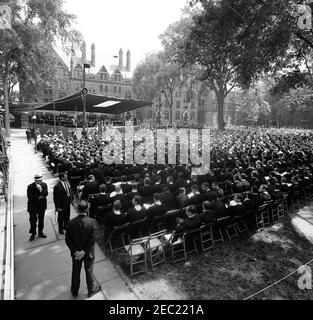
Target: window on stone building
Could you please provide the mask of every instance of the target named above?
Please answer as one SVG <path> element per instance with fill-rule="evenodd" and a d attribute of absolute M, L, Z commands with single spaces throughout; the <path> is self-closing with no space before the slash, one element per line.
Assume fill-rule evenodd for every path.
<path fill-rule="evenodd" d="M 169 113 L 170 112 L 166 111 L 164 113 L 164 118 L 165 120 L 169 120 Z"/>
<path fill-rule="evenodd" d="M 123 88 L 119 87 L 119 94 L 122 94 L 122 89 Z"/>
<path fill-rule="evenodd" d="M 100 88 L 100 92 L 103 92 L 103 85 L 101 83 Z"/>
<path fill-rule="evenodd" d="M 117 87 L 114 87 L 114 94 L 118 93 L 117 92 Z"/>
<path fill-rule="evenodd" d="M 195 119 L 195 113 L 193 110 L 190 114 L 190 119 L 193 120 Z"/>
<path fill-rule="evenodd" d="M 180 111 L 176 111 L 175 118 L 175 120 L 180 120 Z"/>
<path fill-rule="evenodd" d="M 105 86 L 105 91 L 107 94 L 108 90 L 108 86 Z"/>
<path fill-rule="evenodd" d="M 176 108 L 179 109 L 180 107 L 180 100 L 176 100 Z"/>

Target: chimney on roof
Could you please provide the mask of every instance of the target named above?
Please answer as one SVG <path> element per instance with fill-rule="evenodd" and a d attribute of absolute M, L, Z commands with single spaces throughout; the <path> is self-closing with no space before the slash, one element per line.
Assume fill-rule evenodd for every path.
<path fill-rule="evenodd" d="M 120 71 L 122 71 L 123 67 L 123 52 L 122 47 L 119 51 L 119 64 L 118 66 Z"/>
<path fill-rule="evenodd" d="M 85 63 L 86 61 L 86 45 L 85 40 L 82 44 L 81 48 L 82 56 L 82 62 Z"/>
<path fill-rule="evenodd" d="M 95 67 L 95 45 L 96 44 L 92 43 L 91 48 L 91 66 L 94 67 Z"/>
<path fill-rule="evenodd" d="M 129 72 L 131 71 L 131 54 L 130 50 L 128 50 L 126 55 L 127 57 L 126 67 L 126 71 Z"/>

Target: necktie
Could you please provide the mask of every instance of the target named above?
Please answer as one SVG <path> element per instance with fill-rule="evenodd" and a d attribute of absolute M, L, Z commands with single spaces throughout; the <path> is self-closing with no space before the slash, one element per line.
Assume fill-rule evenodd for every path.
<path fill-rule="evenodd" d="M 64 182 L 66 192 L 68 197 L 70 196 L 70 192 L 67 182 Z"/>

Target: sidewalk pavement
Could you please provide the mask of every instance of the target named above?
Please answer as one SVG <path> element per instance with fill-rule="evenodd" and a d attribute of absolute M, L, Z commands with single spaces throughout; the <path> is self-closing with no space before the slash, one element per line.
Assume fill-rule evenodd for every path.
<path fill-rule="evenodd" d="M 66 245 L 63 236 L 58 234 L 54 214 L 53 187 L 58 180 L 46 169 L 41 153 L 34 154 L 34 144 L 27 144 L 25 130 L 21 129 L 12 130 L 11 141 L 11 166 L 13 166 L 13 187 L 14 235 L 15 257 L 15 297 L 19 300 L 80 300 L 87 299 L 87 289 L 84 269 L 81 273 L 81 285 L 78 298 L 73 298 L 70 292 L 71 272 L 72 264 L 69 250 Z M 131 289 L 120 272 L 104 254 L 97 244 L 96 247 L 96 259 L 94 269 L 95 275 L 102 288 L 101 292 L 89 299 L 96 300 L 113 300 L 117 299 L 126 300 L 137 300 L 138 296 Z M 34 241 L 29 242 L 29 215 L 27 211 L 27 185 L 33 182 L 35 173 L 42 173 L 43 181 L 47 183 L 49 194 L 47 198 L 44 233 L 48 235 L 46 239 L 36 237 Z M 75 216 L 75 210 L 72 206 L 71 217 Z"/>

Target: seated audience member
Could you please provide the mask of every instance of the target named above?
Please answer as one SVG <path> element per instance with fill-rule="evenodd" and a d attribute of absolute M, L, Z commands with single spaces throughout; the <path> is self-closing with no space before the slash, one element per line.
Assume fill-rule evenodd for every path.
<path fill-rule="evenodd" d="M 173 178 L 172 176 L 168 176 L 166 180 L 166 185 L 171 193 L 174 194 L 177 189 L 176 190 L 176 185 L 174 183 Z"/>
<path fill-rule="evenodd" d="M 135 196 L 140 196 L 139 192 L 138 191 L 138 185 L 137 183 L 133 183 L 131 186 L 131 191 L 126 195 L 129 203 L 131 206 L 132 200 L 134 197 Z"/>
<path fill-rule="evenodd" d="M 120 200 L 116 200 L 113 204 L 113 210 L 109 213 L 106 216 L 105 223 L 104 223 L 106 230 L 110 230 L 111 231 L 115 226 L 119 226 L 129 222 L 129 220 L 128 215 L 124 212 L 122 210 L 122 205 Z"/>
<path fill-rule="evenodd" d="M 137 220 L 143 219 L 146 215 L 147 211 L 146 210 L 143 206 L 142 199 L 140 196 L 136 195 L 137 196 L 134 196 L 132 201 L 133 207 L 131 207 L 128 211 L 128 215 L 130 222 L 133 222 Z"/>
<path fill-rule="evenodd" d="M 292 185 L 287 183 L 287 179 L 284 175 L 281 179 L 281 182 L 280 189 L 283 193 L 287 193 L 290 192 L 291 188 L 290 188 L 291 186 Z"/>
<path fill-rule="evenodd" d="M 202 201 L 211 201 L 212 199 L 212 195 L 214 192 L 217 196 L 217 192 L 210 190 L 209 183 L 207 182 L 203 183 L 202 183 L 201 187 L 202 191 Z"/>
<path fill-rule="evenodd" d="M 177 208 L 177 203 L 175 198 L 173 194 L 170 193 L 169 189 L 165 186 L 162 191 L 163 191 L 160 195 L 161 201 L 163 205 L 168 209 L 166 210 L 172 210 L 176 208 Z"/>
<path fill-rule="evenodd" d="M 217 198 L 221 198 L 224 197 L 224 190 L 218 186 L 218 184 L 213 182 L 212 185 L 212 189 L 215 194 L 216 192 Z"/>
<path fill-rule="evenodd" d="M 220 200 L 219 200 L 215 194 L 213 195 L 212 196 L 211 207 L 214 213 L 215 218 L 219 219 L 220 218 L 227 216 L 227 212 L 225 204 Z"/>
<path fill-rule="evenodd" d="M 88 200 L 89 195 L 92 194 L 98 194 L 99 192 L 99 183 L 97 182 L 96 181 L 94 176 L 89 174 L 88 181 L 85 185 L 82 191 L 82 199 Z"/>
<path fill-rule="evenodd" d="M 271 192 L 271 196 L 274 201 L 277 200 L 282 200 L 284 196 L 281 190 L 280 189 L 280 185 L 281 184 L 277 183 L 274 185 L 274 189 L 272 193 Z"/>
<path fill-rule="evenodd" d="M 145 198 L 149 198 L 153 196 L 153 187 L 151 186 L 151 182 L 150 178 L 146 177 L 145 179 L 144 177 L 144 184 L 143 186 L 139 188 L 139 193 L 141 197 Z"/>
<path fill-rule="evenodd" d="M 231 215 L 234 216 L 242 215 L 244 213 L 243 208 L 243 207 L 240 196 L 237 194 L 235 194 L 233 199 L 230 201 L 229 206 L 229 210 L 228 210 Z"/>
<path fill-rule="evenodd" d="M 207 200 L 202 203 L 202 211 L 199 215 L 200 218 L 203 223 L 210 223 L 214 221 L 214 213 L 212 209 L 210 201 Z"/>
<path fill-rule="evenodd" d="M 246 213 L 249 211 L 256 211 L 258 208 L 258 206 L 254 200 L 255 199 L 255 195 L 251 192 L 249 192 L 243 202 L 243 212 Z"/>
<path fill-rule="evenodd" d="M 239 174 L 235 174 L 234 176 L 233 191 L 235 193 L 243 193 L 245 191 L 245 187 L 242 181 L 241 180 L 240 176 Z"/>
<path fill-rule="evenodd" d="M 101 207 L 105 207 L 111 204 L 111 200 L 107 194 L 106 193 L 106 188 L 105 184 L 101 184 L 103 185 L 100 185 L 100 194 L 97 194 L 91 198 L 90 204 L 89 215 L 92 218 L 94 218 L 96 214 L 97 210 L 97 208 Z"/>
<path fill-rule="evenodd" d="M 196 205 L 202 203 L 202 197 L 198 189 L 198 185 L 194 184 L 191 187 L 191 192 L 192 193 L 188 194 L 188 205 Z"/>
<path fill-rule="evenodd" d="M 267 190 L 265 185 L 261 185 L 259 191 L 261 199 L 263 202 L 268 201 L 272 200 L 271 199 L 271 197 Z"/>
<path fill-rule="evenodd" d="M 178 233 L 189 231 L 199 228 L 201 225 L 201 220 L 198 214 L 195 213 L 195 207 L 192 205 L 188 205 L 186 209 L 186 213 L 187 217 L 185 219 L 177 218 L 177 224 L 175 228 L 175 232 Z"/>
<path fill-rule="evenodd" d="M 183 208 L 187 206 L 189 198 L 188 200 L 188 198 L 186 194 L 186 189 L 184 188 L 179 188 L 178 193 L 177 197 L 176 195 L 176 200 L 178 204 L 178 208 Z"/>
<path fill-rule="evenodd" d="M 154 203 L 150 206 L 148 207 L 147 211 L 147 215 L 150 221 L 151 220 L 157 216 L 163 215 L 167 212 L 167 208 L 161 203 L 161 199 L 160 194 L 155 194 L 154 193 L 153 198 Z"/>
<path fill-rule="evenodd" d="M 163 192 L 163 188 L 165 186 L 161 183 L 162 179 L 160 175 L 156 175 L 155 178 L 155 183 L 152 187 L 153 193 L 161 193 Z"/>
<path fill-rule="evenodd" d="M 125 194 L 124 195 L 121 187 L 118 183 L 116 186 L 115 184 L 115 191 L 110 194 L 111 201 L 114 202 L 117 200 L 119 200 L 121 202 L 122 208 L 123 210 L 127 210 L 128 206 L 129 205 L 127 196 Z"/>

